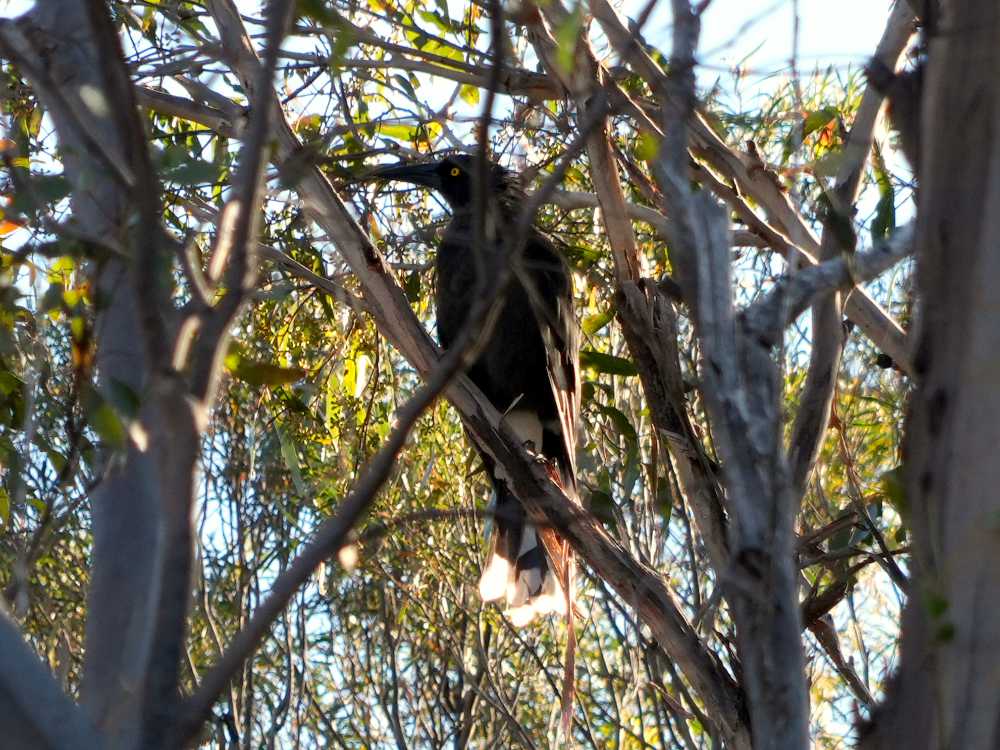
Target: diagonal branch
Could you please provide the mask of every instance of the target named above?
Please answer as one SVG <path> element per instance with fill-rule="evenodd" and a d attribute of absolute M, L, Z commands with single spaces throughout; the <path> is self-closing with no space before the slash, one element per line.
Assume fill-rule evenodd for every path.
<path fill-rule="evenodd" d="M 4 716 L 3 727 L 3 746 L 9 750 L 36 750 L 40 748 L 55 750 L 99 750 L 106 745 L 82 712 L 59 688 L 55 680 L 26 645 L 17 629 L 4 612 L 0 611 L 0 716 Z"/>
<path fill-rule="evenodd" d="M 745 154 L 738 153 L 727 146 L 699 112 L 689 120 L 690 148 L 692 153 L 739 188 L 734 190 L 704 170 L 709 179 L 706 184 L 733 206 L 751 228 L 765 223 L 753 211 L 742 195 L 746 195 L 763 208 L 770 224 L 766 226 L 769 242 L 791 262 L 814 264 L 820 253 L 820 243 L 770 172 L 752 149 Z M 859 291 L 848 299 L 845 313 L 877 347 L 891 356 L 903 371 L 912 375 L 912 366 L 903 331 L 865 292 Z M 646 52 L 607 0 L 590 0 L 590 9 L 619 56 L 637 70 L 655 92 L 669 91 L 666 74 Z M 648 129 L 641 117 L 636 121 L 641 129 Z M 662 137 L 663 131 L 657 128 L 651 131 Z"/>
<path fill-rule="evenodd" d="M 535 464 L 486 398 L 462 378 L 451 384 L 446 395 L 459 412 L 474 437 L 514 478 L 516 488 L 529 512 L 542 514 L 572 545 L 577 553 L 628 601 L 632 601 L 666 653 L 681 669 L 710 713 L 717 717 L 734 748 L 749 748 L 740 694 L 731 676 L 687 623 L 663 579 L 609 538 L 595 520 L 570 513 L 571 502 L 551 480 L 544 468 Z M 413 313 L 390 268 L 318 168 L 314 166 L 304 172 L 297 188 L 311 216 L 334 242 L 357 277 L 379 329 L 425 378 L 437 363 L 436 348 Z M 243 25 L 232 3 L 227 0 L 213 0 L 213 12 L 224 38 L 241 39 Z M 302 146 L 283 117 L 276 122 L 276 159 L 286 158 Z M 275 93 L 254 91 L 250 93 L 252 106 L 268 101 L 277 108 Z M 242 81 L 252 67 L 235 58 L 233 64 Z"/>
<path fill-rule="evenodd" d="M 915 226 L 911 223 L 898 229 L 888 241 L 879 243 L 871 250 L 851 255 L 846 254 L 780 278 L 774 288 L 744 311 L 743 316 L 747 329 L 772 342 L 780 340 L 783 329 L 789 325 L 819 297 L 847 289 L 874 279 L 897 263 L 913 255 Z"/>

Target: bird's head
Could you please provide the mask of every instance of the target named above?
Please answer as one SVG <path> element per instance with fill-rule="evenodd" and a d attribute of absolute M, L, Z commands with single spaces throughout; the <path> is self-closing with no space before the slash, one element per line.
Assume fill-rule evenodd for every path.
<path fill-rule="evenodd" d="M 436 161 L 377 168 L 369 174 L 371 178 L 388 181 L 401 181 L 429 188 L 436 191 L 446 200 L 454 211 L 472 206 L 478 161 L 476 157 L 464 154 L 449 156 Z M 518 178 L 514 173 L 492 162 L 487 162 L 487 186 L 492 196 L 500 198 L 517 197 L 521 192 Z"/>

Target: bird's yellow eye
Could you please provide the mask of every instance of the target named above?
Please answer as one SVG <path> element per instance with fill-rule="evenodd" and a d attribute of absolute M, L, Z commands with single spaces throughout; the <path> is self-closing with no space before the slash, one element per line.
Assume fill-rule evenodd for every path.
<path fill-rule="evenodd" d="M 453 177 L 456 177 L 460 175 L 460 169 L 456 167 L 452 167 L 450 171 L 450 175 Z"/>

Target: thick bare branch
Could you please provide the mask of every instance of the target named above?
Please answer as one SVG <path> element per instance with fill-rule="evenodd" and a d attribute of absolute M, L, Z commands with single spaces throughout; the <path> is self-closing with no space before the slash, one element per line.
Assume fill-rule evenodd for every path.
<path fill-rule="evenodd" d="M 747 328 L 772 341 L 780 340 L 782 330 L 792 323 L 818 297 L 870 281 L 900 261 L 912 255 L 914 242 L 914 227 L 912 223 L 900 228 L 888 242 L 880 243 L 870 251 L 845 255 L 782 277 L 771 291 L 744 311 Z"/>
<path fill-rule="evenodd" d="M 82 712 L 59 688 L 53 677 L 26 645 L 17 629 L 4 612 L 0 611 L 0 713 L 4 718 L 3 746 L 9 750 L 100 750 L 106 745 Z"/>
<path fill-rule="evenodd" d="M 903 621 L 900 669 L 890 688 L 886 706 L 873 716 L 873 729 L 859 744 L 864 749 L 901 747 L 987 750 L 1000 742 L 1000 671 L 997 666 L 1000 620 L 994 613 L 1000 597 L 1000 544 L 996 543 L 1000 513 L 1000 466 L 995 451 L 1000 442 L 1000 326 L 996 290 L 1000 261 L 996 244 L 1000 190 L 997 169 L 1000 148 L 994 130 L 1000 99 L 996 71 L 1000 66 L 1000 9 L 995 5 L 963 0 L 945 0 L 931 32 L 923 81 L 923 113 L 918 208 L 917 279 L 923 305 L 915 358 L 920 382 L 910 404 L 905 447 L 905 491 L 914 550 L 907 603 Z"/>
<path fill-rule="evenodd" d="M 135 90 L 138 102 L 144 108 L 162 115 L 180 118 L 203 125 L 222 135 L 236 137 L 243 133 L 245 124 L 245 113 L 235 111 L 238 109 L 234 106 L 231 111 L 224 111 L 203 103 L 145 86 L 136 86 Z"/>
<path fill-rule="evenodd" d="M 123 461 L 116 461 L 92 497 L 93 547 L 81 702 L 95 724 L 116 744 L 126 745 L 135 740 L 139 730 L 139 691 L 144 682 L 154 608 L 153 580 L 157 563 L 160 507 L 154 458 L 131 445 Z M 56 126 L 64 170 L 72 185 L 72 221 L 97 237 L 109 237 L 125 248 L 134 177 L 129 167 L 129 152 L 111 103 L 116 100 L 104 81 L 99 43 L 92 26 L 88 3 L 49 0 L 38 3 L 29 13 L 0 27 L 6 53 L 18 62 Z M 148 369 L 128 265 L 115 255 L 93 270 L 98 295 L 108 303 L 98 311 L 96 324 L 97 368 L 104 389 L 109 389 L 113 379 L 142 394 Z M 20 53 L 22 40 L 28 43 L 27 53 Z"/>
<path fill-rule="evenodd" d="M 754 748 L 806 748 L 808 709 L 798 614 L 797 573 L 793 561 L 793 508 L 781 438 L 780 377 L 770 354 L 774 342 L 755 337 L 738 324 L 732 308 L 730 266 L 725 214 L 704 192 L 691 197 L 688 223 L 699 240 L 695 257 L 688 257 L 688 279 L 694 284 L 696 321 L 703 352 L 704 395 L 716 445 L 723 462 L 732 525 L 729 566 L 722 575 L 737 627 L 737 641 L 754 733 Z"/>
<path fill-rule="evenodd" d="M 808 746 L 808 702 L 797 598 L 798 571 L 794 563 L 794 517 L 781 438 L 781 381 L 770 351 L 774 342 L 751 337 L 738 325 L 732 303 L 731 262 L 726 211 L 706 192 L 693 193 L 687 179 L 688 125 L 695 121 L 694 65 L 699 19 L 686 0 L 673 0 L 674 30 L 670 77 L 662 82 L 664 140 L 652 168 L 673 217 L 672 258 L 693 314 L 702 348 L 702 388 L 716 445 L 724 467 L 731 524 L 730 565 L 721 573 L 737 628 L 737 641 L 755 748 L 791 750 Z"/>

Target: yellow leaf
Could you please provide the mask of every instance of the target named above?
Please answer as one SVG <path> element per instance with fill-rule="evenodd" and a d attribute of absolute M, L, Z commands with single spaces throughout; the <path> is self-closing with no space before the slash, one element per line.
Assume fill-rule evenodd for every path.
<path fill-rule="evenodd" d="M 0 223 L 0 236 L 6 236 L 23 227 L 23 224 L 9 220 L 2 220 Z"/>
<path fill-rule="evenodd" d="M 377 222 L 375 219 L 374 215 L 369 214 L 368 218 L 369 230 L 372 237 L 377 241 L 382 241 L 383 236 L 379 229 Z"/>

